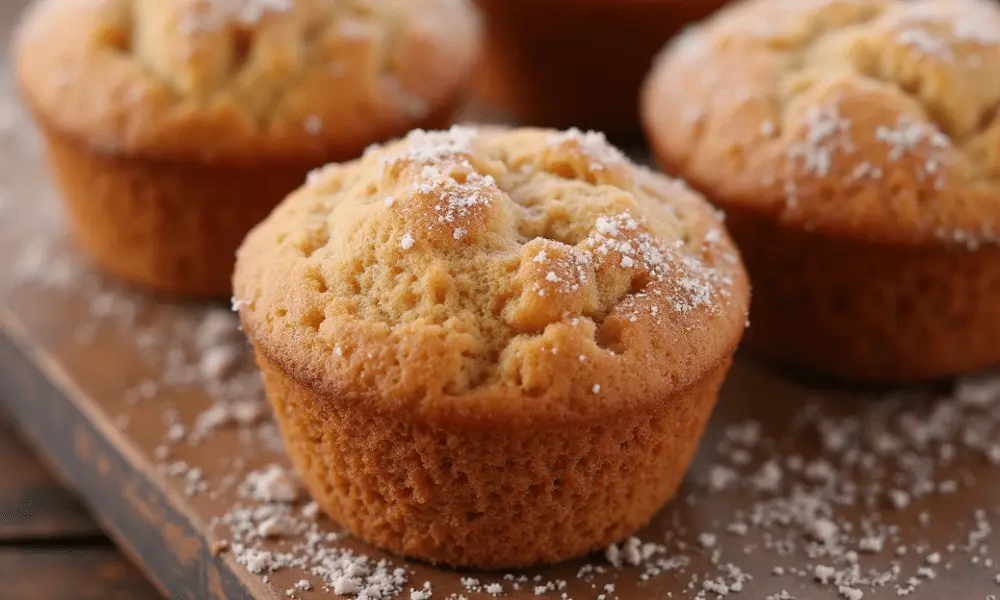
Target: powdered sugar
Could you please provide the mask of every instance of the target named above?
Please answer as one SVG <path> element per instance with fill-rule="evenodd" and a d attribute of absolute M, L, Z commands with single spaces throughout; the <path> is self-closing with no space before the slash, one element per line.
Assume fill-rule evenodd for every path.
<path fill-rule="evenodd" d="M 584 132 L 576 128 L 571 128 L 565 131 L 552 135 L 549 141 L 550 145 L 557 146 L 569 143 L 578 146 L 591 160 L 591 168 L 597 170 L 603 169 L 610 165 L 629 162 L 622 152 L 610 144 L 603 133 L 592 131 Z"/>
<path fill-rule="evenodd" d="M 809 112 L 803 139 L 789 147 L 788 154 L 790 158 L 800 161 L 803 172 L 826 178 L 830 174 L 835 154 L 852 152 L 854 148 L 850 135 L 851 125 L 850 121 L 841 116 L 837 105 L 811 107 Z"/>
<path fill-rule="evenodd" d="M 196 5 L 199 10 L 186 12 L 178 23 L 178 28 L 182 33 L 186 33 L 200 30 L 214 30 L 220 28 L 227 22 L 234 22 L 246 25 L 256 24 L 270 14 L 282 13 L 291 10 L 294 0 L 207 0 Z"/>

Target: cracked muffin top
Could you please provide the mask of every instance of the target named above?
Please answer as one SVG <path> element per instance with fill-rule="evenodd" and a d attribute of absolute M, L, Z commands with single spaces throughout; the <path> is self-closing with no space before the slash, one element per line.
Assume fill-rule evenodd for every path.
<path fill-rule="evenodd" d="M 949 242 L 974 248 L 1000 239 L 1000 6 L 984 0 L 746 0 L 724 10 L 671 43 L 658 59 L 643 91 L 644 125 L 660 160 L 723 206 L 737 206 L 812 230 L 878 242 L 914 244 Z"/>
<path fill-rule="evenodd" d="M 398 410 L 407 407 L 434 418 L 512 424 L 541 415 L 585 417 L 661 401 L 695 384 L 726 363 L 745 329 L 749 290 L 742 263 L 716 212 L 683 184 L 633 164 L 599 134 L 548 130 L 457 127 L 441 132 L 415 131 L 402 140 L 371 149 L 358 161 L 329 165 L 317 171 L 248 236 L 238 254 L 233 301 L 256 348 L 304 386 Z"/>
<path fill-rule="evenodd" d="M 479 44 L 479 17 L 467 0 L 55 0 L 38 0 L 24 17 L 15 39 L 17 75 L 27 102 L 46 124 L 90 145 L 112 151 L 160 157 L 244 162 L 324 156 L 340 148 L 361 148 L 389 132 L 407 129 L 455 103 L 476 61 Z"/>

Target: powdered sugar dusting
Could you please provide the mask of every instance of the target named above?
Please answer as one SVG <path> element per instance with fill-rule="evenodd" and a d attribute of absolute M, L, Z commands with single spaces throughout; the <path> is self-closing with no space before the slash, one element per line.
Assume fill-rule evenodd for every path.
<path fill-rule="evenodd" d="M 270 14 L 281 13 L 292 9 L 294 0 L 203 0 L 195 4 L 197 10 L 186 12 L 178 23 L 178 27 L 182 33 L 204 30 L 216 30 L 228 22 L 234 22 L 246 25 L 254 25 Z"/>
<path fill-rule="evenodd" d="M 627 212 L 599 217 L 596 221 L 593 232 L 580 248 L 586 261 L 610 259 L 622 267 L 641 271 L 653 283 L 648 290 L 635 295 L 620 307 L 630 315 L 629 319 L 634 321 L 638 318 L 636 306 L 651 296 L 666 301 L 675 312 L 683 313 L 701 309 L 717 312 L 720 308 L 717 298 L 729 295 L 733 281 L 725 272 L 709 266 L 701 259 L 687 252 L 682 241 L 671 247 L 645 230 L 641 220 Z M 655 318 L 658 311 L 655 303 L 649 310 Z"/>
<path fill-rule="evenodd" d="M 806 173 L 822 177 L 829 176 L 835 154 L 839 152 L 850 153 L 855 149 L 850 136 L 852 123 L 841 115 L 837 105 L 811 107 L 808 114 L 806 127 L 803 140 L 791 146 L 788 152 L 790 158 L 801 160 L 801 168 Z"/>
<path fill-rule="evenodd" d="M 603 133 L 592 131 L 584 132 L 576 128 L 571 128 L 565 131 L 555 134 L 550 137 L 549 143 L 554 146 L 561 145 L 568 142 L 578 145 L 592 161 L 590 167 L 595 170 L 605 169 L 609 165 L 629 162 L 625 155 L 619 150 L 610 144 Z"/>

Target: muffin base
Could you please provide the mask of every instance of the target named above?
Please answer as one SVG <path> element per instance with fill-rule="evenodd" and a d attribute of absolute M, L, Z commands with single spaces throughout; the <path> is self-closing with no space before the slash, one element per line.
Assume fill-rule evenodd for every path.
<path fill-rule="evenodd" d="M 312 497 L 335 521 L 363 540 L 397 554 L 437 564 L 488 569 L 524 567 L 574 558 L 606 547 L 638 531 L 674 495 L 695 452 L 732 357 L 727 358 L 691 388 L 652 402 L 643 410 L 625 412 L 596 422 L 539 422 L 528 428 L 505 428 L 501 425 L 446 429 L 423 422 L 411 414 L 401 414 L 336 395 L 321 395 L 293 379 L 256 347 L 257 360 L 290 457 Z"/>
<path fill-rule="evenodd" d="M 484 62 L 479 83 L 480 93 L 489 104 L 500 105 L 526 123 L 562 128 L 573 127 L 602 130 L 615 140 L 641 141 L 638 113 L 638 91 L 654 56 L 680 27 L 706 16 L 723 4 L 725 0 L 633 0 L 629 1 L 609 0 L 578 1 L 558 0 L 476 0 L 486 15 Z"/>
<path fill-rule="evenodd" d="M 236 251 L 246 234 L 265 217 L 287 194 L 301 186 L 310 170 L 328 162 L 353 159 L 365 149 L 342 150 L 321 160 L 238 166 L 146 158 L 99 151 L 42 123 L 41 129 L 47 156 L 80 246 L 106 271 L 150 290 L 171 295 L 205 298 L 228 298 L 232 292 L 231 281 Z M 458 105 L 449 104 L 415 127 L 436 128 L 448 125 Z"/>
<path fill-rule="evenodd" d="M 236 250 L 247 232 L 265 217 L 288 192 L 301 184 L 310 166 L 239 168 L 158 161 L 99 153 L 56 132 L 44 131 L 45 147 L 79 243 L 102 268 L 131 282 L 159 292 L 202 297 L 224 297 L 232 294 L 230 281 Z"/>
<path fill-rule="evenodd" d="M 955 244 L 905 247 L 874 244 L 783 227 L 767 217 L 735 209 L 727 209 L 727 228 L 737 242 L 753 283 L 749 329 L 745 337 L 747 347 L 764 359 L 815 372 L 860 380 L 891 381 L 930 379 L 972 372 L 1000 364 L 1000 248 L 986 247 L 972 252 Z"/>

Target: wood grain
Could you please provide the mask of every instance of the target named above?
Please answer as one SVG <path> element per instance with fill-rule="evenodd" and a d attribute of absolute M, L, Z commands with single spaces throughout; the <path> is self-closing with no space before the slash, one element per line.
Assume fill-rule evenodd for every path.
<path fill-rule="evenodd" d="M 0 597 L 21 600 L 142 600 L 161 598 L 155 589 L 111 547 L 96 547 L 74 548 L 36 546 L 24 547 L 0 547 Z"/>
<path fill-rule="evenodd" d="M 0 543 L 11 543 L 44 540 L 103 537 L 102 532 L 74 496 L 65 490 L 48 472 L 16 435 L 7 419 L 0 414 L 0 502 Z"/>

